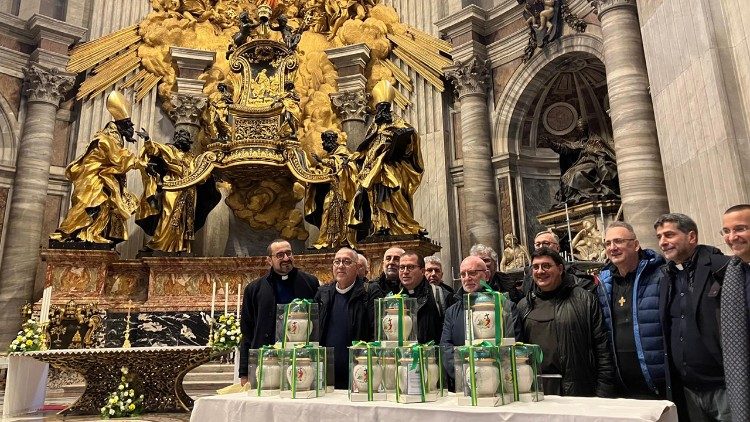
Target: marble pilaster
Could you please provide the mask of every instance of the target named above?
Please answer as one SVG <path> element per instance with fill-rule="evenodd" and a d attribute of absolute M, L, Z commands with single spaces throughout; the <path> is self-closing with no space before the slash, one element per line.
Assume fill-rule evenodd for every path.
<path fill-rule="evenodd" d="M 170 50 L 170 54 L 177 70 L 176 87 L 176 93 L 172 94 L 170 100 L 174 108 L 169 111 L 169 116 L 172 120 L 176 131 L 180 129 L 187 129 L 194 137 L 200 128 L 200 117 L 207 103 L 207 98 L 203 93 L 205 81 L 198 78 L 206 69 L 211 66 L 215 59 L 216 52 L 172 46 Z"/>
<path fill-rule="evenodd" d="M 464 199 L 467 216 L 466 221 L 470 243 L 483 243 L 499 252 L 500 236 L 498 220 L 498 206 L 492 159 L 491 134 L 487 103 L 487 94 L 491 86 L 490 72 L 487 60 L 475 56 L 464 61 L 457 61 L 453 69 L 446 74 L 453 83 L 460 102 L 464 181 Z"/>
<path fill-rule="evenodd" d="M 337 80 L 338 92 L 331 95 L 331 100 L 335 110 L 342 122 L 342 129 L 347 135 L 347 145 L 351 150 L 355 150 L 363 140 L 366 129 L 365 125 L 367 105 L 369 99 L 366 90 L 367 79 L 365 75 L 365 69 L 370 56 L 370 49 L 364 44 L 357 44 L 326 50 L 326 54 L 338 73 Z"/>
<path fill-rule="evenodd" d="M 24 93 L 27 97 L 27 115 L 19 148 L 8 221 L 0 278 L 0 297 L 5 305 L 0 312 L 0 345 L 5 345 L 16 333 L 21 324 L 19 310 L 25 301 L 32 299 L 35 277 L 38 261 L 48 186 L 55 119 L 61 100 L 73 86 L 74 77 L 54 69 L 47 69 L 37 65 L 32 65 L 24 69 L 25 79 Z"/>
<path fill-rule="evenodd" d="M 636 0 L 599 0 L 591 2 L 597 9 L 602 26 L 603 49 L 611 111 L 610 115 L 613 129 L 614 147 L 616 152 L 624 219 L 633 226 L 644 247 L 655 248 L 657 244 L 653 232 L 653 223 L 661 214 L 668 212 L 669 208 L 652 102 L 649 93 L 649 83 L 636 4 Z"/>

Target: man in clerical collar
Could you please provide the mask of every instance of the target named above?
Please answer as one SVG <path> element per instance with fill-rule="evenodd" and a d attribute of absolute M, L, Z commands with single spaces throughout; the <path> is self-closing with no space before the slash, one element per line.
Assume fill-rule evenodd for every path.
<path fill-rule="evenodd" d="M 668 262 L 666 269 L 666 279 L 661 283 L 659 308 L 664 333 L 667 376 L 667 398 L 676 404 L 680 420 L 691 421 L 724 421 L 732 418 L 728 403 L 719 323 L 720 303 L 725 272 L 730 259 L 713 246 L 698 245 L 698 229 L 696 223 L 687 215 L 676 213 L 668 213 L 658 218 L 654 225 L 659 246 Z"/>
<path fill-rule="evenodd" d="M 440 313 L 431 288 L 424 275 L 424 269 L 425 265 L 423 257 L 414 252 L 406 252 L 401 255 L 398 268 L 399 279 L 404 292 L 410 297 L 415 298 L 417 303 L 416 307 L 417 321 L 417 341 L 422 344 L 432 341 L 439 343 L 442 331 L 443 317 Z"/>
<path fill-rule="evenodd" d="M 374 300 L 385 295 L 375 283 L 366 288 L 362 278 L 358 276 L 358 257 L 356 252 L 349 248 L 341 248 L 336 253 L 332 263 L 333 282 L 327 285 L 321 286 L 315 298 L 320 307 L 319 317 L 321 330 L 320 345 L 335 348 L 333 354 L 335 389 L 347 389 L 349 378 L 348 374 L 349 362 L 348 348 L 354 341 L 371 341 L 374 337 Z"/>
<path fill-rule="evenodd" d="M 631 398 L 650 399 L 664 399 L 666 395 L 665 386 L 664 349 L 662 339 L 662 329 L 658 314 L 659 285 L 664 278 L 664 272 L 660 268 L 665 262 L 661 256 L 651 249 L 642 249 L 632 226 L 624 222 L 613 222 L 608 227 L 605 234 L 605 251 L 610 262 L 600 272 L 600 283 L 597 287 L 597 293 L 602 310 L 605 327 L 609 333 L 621 389 L 620 395 Z"/>
<path fill-rule="evenodd" d="M 378 279 L 371 280 L 371 283 L 377 284 L 381 290 L 387 294 L 389 293 L 396 294 L 402 289 L 399 280 L 399 274 L 398 270 L 400 257 L 404 254 L 404 249 L 397 247 L 391 247 L 385 251 L 382 263 L 382 272 Z"/>
<path fill-rule="evenodd" d="M 248 350 L 276 343 L 275 330 L 277 304 L 289 304 L 293 299 L 313 299 L 318 291 L 319 282 L 316 277 L 298 269 L 294 265 L 294 256 L 289 241 L 278 239 L 270 243 L 267 249 L 268 254 L 266 261 L 271 268 L 267 274 L 248 284 L 244 291 L 240 323 L 242 335 L 242 344 L 240 350 L 240 361 L 239 374 L 242 384 L 247 383 Z"/>

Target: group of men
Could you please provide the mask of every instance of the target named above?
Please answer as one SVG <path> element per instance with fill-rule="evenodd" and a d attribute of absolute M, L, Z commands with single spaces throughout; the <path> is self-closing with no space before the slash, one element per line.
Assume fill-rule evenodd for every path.
<path fill-rule="evenodd" d="M 291 246 L 284 240 L 275 241 L 268 247 L 270 272 L 245 288 L 241 322 L 243 337 L 240 372 L 244 384 L 247 379 L 247 350 L 274 343 L 275 304 L 288 303 L 295 298 L 309 298 L 320 304 L 320 345 L 334 348 L 335 386 L 344 390 L 348 385 L 348 346 L 359 340 L 371 341 L 376 337 L 375 299 L 398 291 L 417 300 L 417 340 L 421 343 L 434 342 L 442 346 L 447 384 L 453 388 L 453 347 L 464 345 L 464 294 L 491 288 L 508 294 L 504 332 L 519 341 L 541 345 L 543 352 L 541 367 L 546 392 L 568 395 L 672 400 L 677 405 L 680 421 L 750 421 L 750 315 L 750 205 L 744 204 L 729 208 L 723 216 L 721 234 L 735 257 L 723 255 L 718 249 L 698 243 L 698 229 L 694 221 L 684 214 L 670 213 L 662 216 L 653 224 L 661 253 L 641 247 L 632 226 L 624 222 L 611 222 L 605 233 L 605 246 L 608 262 L 595 277 L 564 261 L 559 252 L 559 239 L 550 231 L 536 235 L 528 278 L 517 284 L 507 275 L 497 271 L 497 253 L 485 245 L 475 245 L 459 267 L 461 284 L 454 289 L 443 282 L 443 268 L 438 257 L 427 257 L 395 247 L 384 252 L 381 275 L 368 281 L 369 266 L 365 257 L 346 247 L 338 250 L 332 264 L 333 283 L 320 285 L 315 277 L 295 268 Z"/>

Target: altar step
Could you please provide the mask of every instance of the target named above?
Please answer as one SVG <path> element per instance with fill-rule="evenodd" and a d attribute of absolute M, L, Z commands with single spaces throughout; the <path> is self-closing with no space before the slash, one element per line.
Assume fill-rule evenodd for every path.
<path fill-rule="evenodd" d="M 233 384 L 234 374 L 233 376 L 234 367 L 233 363 L 222 364 L 214 363 L 200 366 L 187 374 L 184 379 L 183 385 L 187 394 L 193 397 L 215 394 L 216 390 Z M 83 383 L 75 383 L 66 385 L 61 388 L 47 389 L 47 398 L 60 398 L 69 397 L 75 399 L 83 393 L 85 386 Z"/>

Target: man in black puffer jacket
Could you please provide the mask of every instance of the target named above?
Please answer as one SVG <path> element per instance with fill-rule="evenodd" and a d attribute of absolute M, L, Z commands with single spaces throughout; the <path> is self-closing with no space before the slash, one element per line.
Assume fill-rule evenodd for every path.
<path fill-rule="evenodd" d="M 518 311 L 523 327 L 522 341 L 540 345 L 544 355 L 541 367 L 542 374 L 560 374 L 562 378 L 559 391 L 544 391 L 549 394 L 560 394 L 566 396 L 585 396 L 614 397 L 616 390 L 614 362 L 608 334 L 603 323 L 602 314 L 596 297 L 577 285 L 572 276 L 565 272 L 564 261 L 558 253 L 544 246 L 531 254 L 535 288 L 518 304 Z"/>

